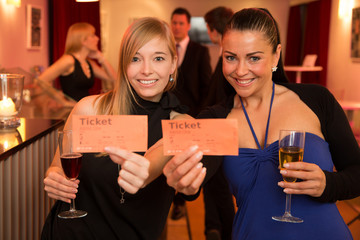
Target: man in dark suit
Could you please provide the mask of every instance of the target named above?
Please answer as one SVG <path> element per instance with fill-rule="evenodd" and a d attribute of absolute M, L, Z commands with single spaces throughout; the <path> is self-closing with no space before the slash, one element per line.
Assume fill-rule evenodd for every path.
<path fill-rule="evenodd" d="M 176 86 L 173 92 L 178 98 L 181 103 L 189 108 L 188 114 L 194 117 L 204 108 L 206 95 L 208 94 L 209 84 L 211 73 L 210 57 L 208 48 L 190 40 L 188 33 L 191 27 L 190 23 L 191 15 L 185 8 L 176 8 L 171 15 L 171 28 L 176 42 L 178 58 L 178 74 Z M 185 215 L 185 202 L 181 196 L 177 194 L 174 199 L 173 209 L 170 217 L 175 220 L 179 219 Z"/>
<path fill-rule="evenodd" d="M 223 32 L 228 21 L 233 15 L 233 11 L 229 8 L 221 6 L 211 10 L 206 13 L 204 17 L 207 27 L 207 31 L 210 39 L 214 44 L 219 46 L 220 49 L 219 54 L 219 59 L 213 74 L 210 81 L 209 92 L 205 101 L 205 106 L 211 106 L 219 103 L 235 92 L 234 88 L 230 85 L 224 76 L 222 70 L 222 44 L 221 44 Z"/>
<path fill-rule="evenodd" d="M 173 11 L 171 18 L 171 28 L 176 41 L 178 54 L 178 75 L 176 87 L 174 91 L 175 95 L 177 96 L 181 103 L 189 107 L 189 111 L 188 114 L 194 117 L 200 112 L 204 106 L 204 100 L 208 93 L 209 83 L 211 75 L 210 55 L 207 47 L 201 45 L 189 39 L 188 32 L 191 26 L 190 21 L 191 16 L 187 10 L 183 8 L 178 8 Z"/>
<path fill-rule="evenodd" d="M 232 226 L 233 220 L 235 213 L 233 199 L 228 183 L 223 172 L 223 168 L 221 166 L 211 179 L 203 185 L 203 192 L 205 211 L 205 230 L 206 240 L 231 240 Z M 225 100 L 235 92 L 233 87 L 228 82 L 224 76 L 222 70 L 222 56 L 221 58 L 222 48 L 221 41 L 224 30 L 227 23 L 233 15 L 233 11 L 229 8 L 225 7 L 217 7 L 207 12 L 204 17 L 206 24 L 207 24 L 208 34 L 212 42 L 220 47 L 219 55 L 220 55 L 216 68 L 211 78 L 210 89 L 205 104 L 209 106 L 214 105 Z"/>

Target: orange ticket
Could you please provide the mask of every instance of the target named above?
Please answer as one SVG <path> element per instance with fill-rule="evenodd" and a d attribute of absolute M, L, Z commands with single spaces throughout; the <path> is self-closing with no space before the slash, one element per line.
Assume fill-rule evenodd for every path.
<path fill-rule="evenodd" d="M 78 115 L 74 115 L 72 120 L 73 130 L 73 150 L 79 152 L 103 152 L 105 146 L 115 146 L 136 152 L 145 152 L 147 149 L 148 132 L 147 121 L 147 116 L 137 115 L 95 115 L 91 116 L 87 115 L 82 116 Z"/>
<path fill-rule="evenodd" d="M 164 147 L 164 155 L 173 155 L 180 152 L 193 145 L 199 145 L 199 150 L 203 151 L 204 155 L 238 155 L 238 131 L 237 120 L 233 119 L 193 119 L 189 120 L 162 120 L 162 124 Z"/>

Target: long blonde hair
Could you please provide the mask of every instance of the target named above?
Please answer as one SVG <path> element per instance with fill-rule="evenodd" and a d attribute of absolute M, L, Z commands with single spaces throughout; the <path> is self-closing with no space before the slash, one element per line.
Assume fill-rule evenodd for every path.
<path fill-rule="evenodd" d="M 139 49 L 151 40 L 157 37 L 166 41 L 171 54 L 172 60 L 175 61 L 176 53 L 176 48 L 175 41 L 170 28 L 166 22 L 152 17 L 145 17 L 147 18 L 142 18 L 136 21 L 128 27 L 123 36 L 120 48 L 119 63 L 119 70 L 118 77 L 113 90 L 98 98 L 99 102 L 96 107 L 97 114 L 120 115 L 127 115 L 131 113 L 134 107 L 132 103 L 136 101 L 135 96 L 130 84 L 126 73 L 128 66 Z M 175 85 L 177 73 L 177 69 L 172 75 L 173 81 L 169 81 L 164 90 L 164 92 L 172 89 Z"/>
<path fill-rule="evenodd" d="M 69 27 L 67 34 L 65 45 L 65 54 L 70 54 L 76 52 L 80 50 L 82 46 L 82 41 L 83 41 L 90 35 L 95 33 L 95 29 L 91 24 L 84 22 L 80 22 L 74 24 Z"/>

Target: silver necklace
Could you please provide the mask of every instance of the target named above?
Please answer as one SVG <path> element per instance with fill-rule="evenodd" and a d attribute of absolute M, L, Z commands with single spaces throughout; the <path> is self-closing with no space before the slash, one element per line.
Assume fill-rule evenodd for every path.
<path fill-rule="evenodd" d="M 124 195 L 125 193 L 125 191 L 119 184 L 121 196 L 120 202 L 122 205 L 125 201 Z M 119 172 L 121 168 L 119 164 L 117 164 L 118 168 L 118 172 Z"/>
<path fill-rule="evenodd" d="M 82 64 L 85 68 L 85 72 L 83 73 L 87 76 L 85 77 L 90 77 L 91 75 L 89 64 L 86 62 L 85 63 L 81 63 L 81 66 Z"/>

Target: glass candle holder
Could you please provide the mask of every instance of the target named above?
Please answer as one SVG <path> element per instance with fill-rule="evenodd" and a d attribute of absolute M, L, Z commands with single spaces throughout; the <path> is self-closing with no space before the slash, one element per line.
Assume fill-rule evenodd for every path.
<path fill-rule="evenodd" d="M 20 120 L 17 116 L 21 108 L 22 104 L 23 93 L 24 83 L 24 76 L 19 74 L 2 74 L 1 72 L 0 77 L 0 129 L 6 129 L 17 128 L 20 124 Z"/>

